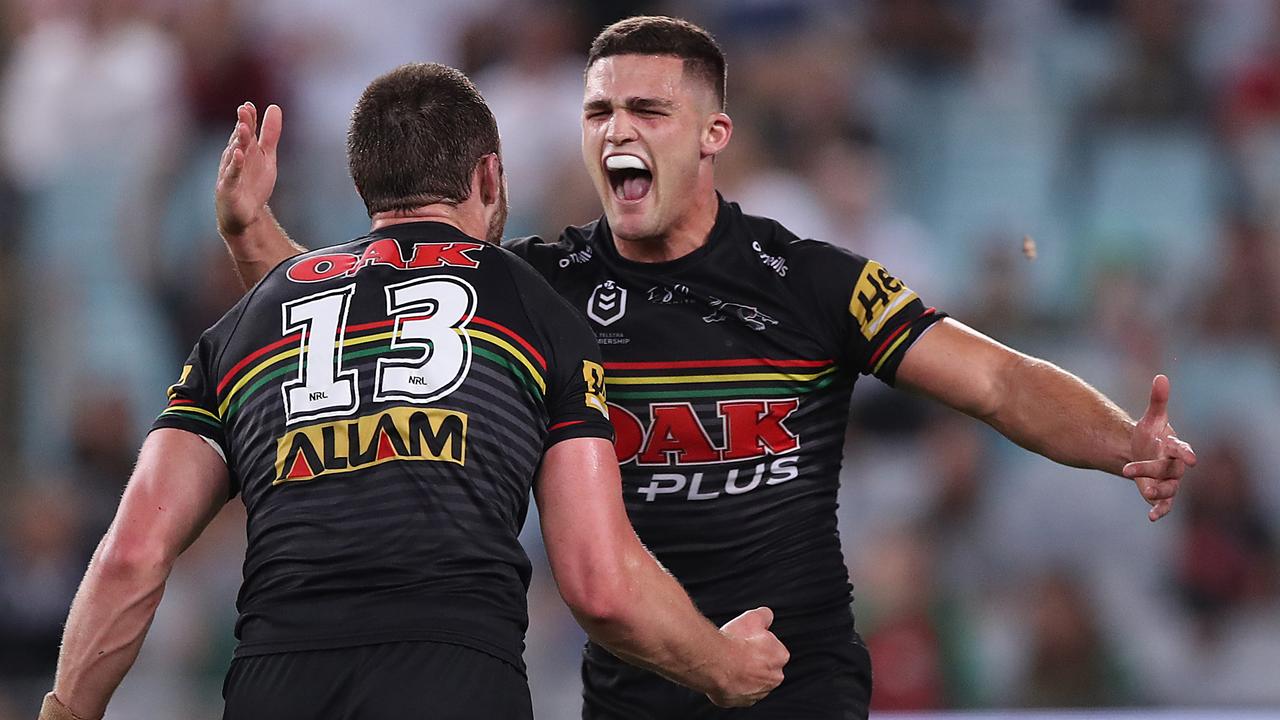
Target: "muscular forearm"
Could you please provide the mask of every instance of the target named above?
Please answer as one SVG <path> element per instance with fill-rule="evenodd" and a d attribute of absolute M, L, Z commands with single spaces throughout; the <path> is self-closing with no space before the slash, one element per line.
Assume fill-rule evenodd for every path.
<path fill-rule="evenodd" d="M 1131 460 L 1130 445 L 1135 423 L 1128 415 L 1102 394 L 1077 377 L 1048 362 L 1025 356 L 1021 356 L 1009 363 L 994 409 L 980 417 L 1017 444 L 1060 463 L 1076 467 L 1096 469 L 1119 475 L 1124 465 Z"/>
<path fill-rule="evenodd" d="M 222 231 L 222 237 L 235 264 L 236 270 L 246 290 L 251 288 L 273 268 L 285 259 L 306 251 L 303 247 L 293 242 L 276 220 L 269 207 L 264 206 L 264 211 L 260 219 L 245 227 L 241 232 L 233 234 Z"/>
<path fill-rule="evenodd" d="M 169 569 L 168 563 L 148 564 L 115 557 L 109 548 L 109 539 L 105 539 L 96 552 L 72 605 L 64 632 L 54 689 L 57 698 L 80 718 L 100 718 L 110 698 L 135 660 L 162 596 Z"/>
<path fill-rule="evenodd" d="M 724 663 L 722 659 L 732 641 L 696 609 L 679 583 L 636 541 L 624 562 L 626 576 L 616 588 L 622 600 L 599 612 L 583 612 L 575 609 L 575 615 L 592 640 L 627 662 L 659 673 L 678 683 L 702 692 L 712 692 L 723 680 Z"/>

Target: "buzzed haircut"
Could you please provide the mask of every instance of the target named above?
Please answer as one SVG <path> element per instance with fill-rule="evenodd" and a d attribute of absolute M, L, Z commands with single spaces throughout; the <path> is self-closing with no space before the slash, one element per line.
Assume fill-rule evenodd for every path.
<path fill-rule="evenodd" d="M 685 71 L 698 75 L 714 89 L 721 111 L 726 107 L 726 64 L 723 51 L 709 32 L 685 20 L 664 16 L 635 16 L 617 22 L 605 28 L 594 40 L 590 48 L 587 64 L 588 70 L 598 59 L 618 55 L 633 54 L 674 56 L 683 59 Z"/>
<path fill-rule="evenodd" d="M 354 108 L 347 139 L 350 173 L 371 217 L 376 213 L 409 209 L 439 202 L 460 203 L 469 198 L 472 172 L 482 157 L 501 150 L 495 118 L 473 83 L 460 71 L 435 63 L 414 63 L 400 66 L 370 82 Z"/>

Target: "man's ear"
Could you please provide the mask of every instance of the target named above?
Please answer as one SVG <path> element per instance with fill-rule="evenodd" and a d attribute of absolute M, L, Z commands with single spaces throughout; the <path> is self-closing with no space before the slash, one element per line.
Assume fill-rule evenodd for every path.
<path fill-rule="evenodd" d="M 733 126 L 731 118 L 723 112 L 718 112 L 708 117 L 701 140 L 701 152 L 703 156 L 715 156 L 726 148 L 731 138 Z"/>
<path fill-rule="evenodd" d="M 494 152 L 481 157 L 476 170 L 480 196 L 483 205 L 488 206 L 501 202 L 502 195 L 503 169 L 499 156 Z"/>

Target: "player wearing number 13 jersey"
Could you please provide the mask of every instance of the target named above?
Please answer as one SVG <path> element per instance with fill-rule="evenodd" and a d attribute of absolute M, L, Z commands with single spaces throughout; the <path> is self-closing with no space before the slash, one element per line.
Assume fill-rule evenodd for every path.
<path fill-rule="evenodd" d="M 239 605 L 237 657 L 393 641 L 428 640 L 466 644 L 520 667 L 530 566 L 516 538 L 526 514 L 532 477 L 545 448 L 571 437 L 609 437 L 593 337 L 578 323 L 566 322 L 566 305 L 521 261 L 442 222 L 395 224 L 354 242 L 301 256 L 281 265 L 199 340 L 156 425 L 200 433 L 224 455 L 248 512 L 248 545 Z"/>

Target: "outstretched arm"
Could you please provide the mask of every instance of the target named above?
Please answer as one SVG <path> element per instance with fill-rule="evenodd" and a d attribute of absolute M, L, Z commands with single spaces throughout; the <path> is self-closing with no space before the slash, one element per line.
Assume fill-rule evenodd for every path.
<path fill-rule="evenodd" d="M 625 660 L 660 673 L 673 680 L 708 694 L 712 701 L 721 706 L 746 706 L 758 701 L 781 682 L 788 652 L 768 630 L 773 613 L 765 607 L 746 612 L 719 630 L 697 610 L 678 582 L 666 572 L 640 543 L 625 513 L 615 452 L 610 442 L 597 438 L 573 438 L 555 444 L 546 452 L 535 491 L 549 560 L 562 596 L 591 638 Z"/>
<path fill-rule="evenodd" d="M 1161 374 L 1154 379 L 1148 410 L 1138 422 L 1084 381 L 1046 361 L 1021 354 L 953 320 L 944 319 L 918 340 L 907 352 L 896 374 L 899 385 L 929 396 L 985 422 L 1021 446 L 1063 464 L 1100 470 L 1131 478 L 1151 507 L 1149 518 L 1154 522 L 1169 512 L 1186 468 L 1195 464 L 1197 458 L 1189 445 L 1178 439 L 1168 421 L 1169 380 Z"/>
<path fill-rule="evenodd" d="M 237 110 L 237 124 L 221 157 L 215 192 L 215 204 L 219 232 L 231 255 L 242 283 L 247 289 L 253 286 L 277 264 L 306 250 L 290 239 L 267 206 L 277 178 L 276 154 L 282 127 L 282 113 L 278 106 L 270 105 L 264 114 L 260 131 L 257 126 L 257 111 L 252 103 L 244 103 Z"/>
<path fill-rule="evenodd" d="M 46 697 L 41 719 L 69 718 L 100 719 L 112 694 L 134 662 L 163 593 L 164 587 L 175 560 L 198 536 L 228 499 L 230 484 L 225 462 L 200 436 L 176 429 L 157 429 L 148 436 L 112 524 L 96 550 L 71 607 L 64 632 L 53 692 Z"/>

